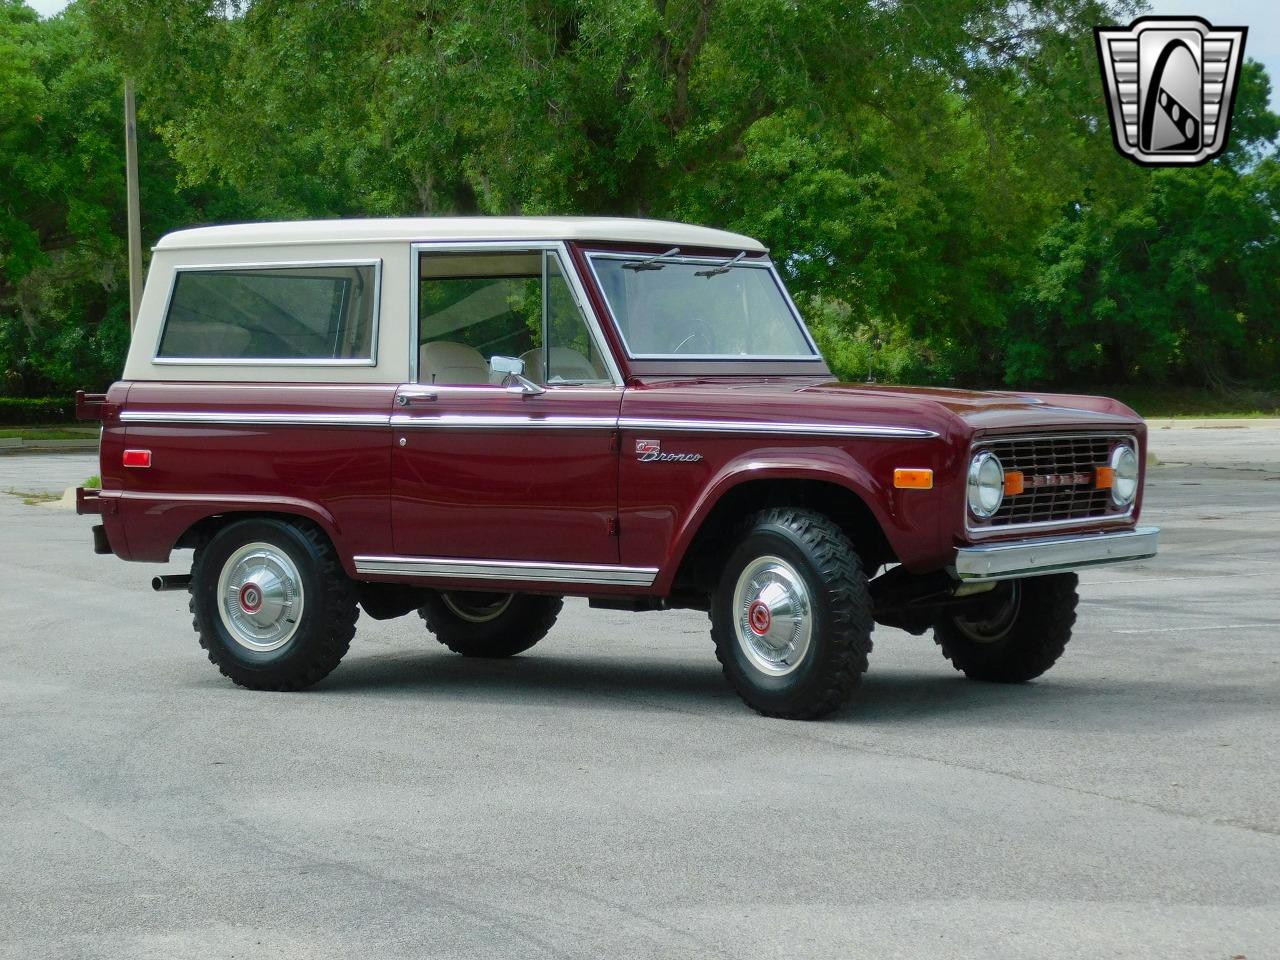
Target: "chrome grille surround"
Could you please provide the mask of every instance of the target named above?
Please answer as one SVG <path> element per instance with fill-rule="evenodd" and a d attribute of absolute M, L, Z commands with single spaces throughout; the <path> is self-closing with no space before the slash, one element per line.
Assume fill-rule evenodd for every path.
<path fill-rule="evenodd" d="M 1097 467 L 1108 466 L 1111 449 L 1121 442 L 1138 451 L 1136 436 L 1123 432 L 1059 432 L 1061 433 L 978 438 L 971 446 L 970 457 L 988 450 L 998 457 L 1005 472 L 1022 471 L 1026 481 L 1025 493 L 1007 496 L 992 518 L 980 520 L 965 506 L 966 530 L 974 534 L 1059 528 L 1091 523 L 1108 524 L 1129 520 L 1133 513 L 1133 503 L 1119 509 L 1112 503 L 1109 489 L 1096 489 L 1093 483 L 1069 483 L 1034 486 L 1033 477 L 1087 475 L 1092 478 Z"/>

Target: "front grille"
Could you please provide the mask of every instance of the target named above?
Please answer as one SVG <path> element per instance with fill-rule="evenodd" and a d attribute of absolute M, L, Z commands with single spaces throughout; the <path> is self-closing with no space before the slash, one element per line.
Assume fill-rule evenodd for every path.
<path fill-rule="evenodd" d="M 1107 466 L 1112 448 L 1119 441 L 1133 439 L 1118 435 L 1065 434 L 1054 436 L 1017 437 L 979 441 L 974 451 L 989 450 L 997 456 L 1006 472 L 1019 471 L 1024 475 L 1025 488 L 1023 494 L 1007 495 L 995 515 L 980 525 L 994 527 L 1108 517 L 1120 514 L 1111 503 L 1110 490 L 1096 487 L 1096 468 Z"/>

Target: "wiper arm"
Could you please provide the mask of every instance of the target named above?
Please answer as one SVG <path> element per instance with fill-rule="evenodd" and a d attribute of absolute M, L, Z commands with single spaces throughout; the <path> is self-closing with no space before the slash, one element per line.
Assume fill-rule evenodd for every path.
<path fill-rule="evenodd" d="M 658 270 L 662 269 L 664 265 L 661 261 L 671 257 L 679 253 L 681 248 L 677 247 L 640 261 L 624 263 L 623 268 L 637 271 Z"/>
<path fill-rule="evenodd" d="M 703 270 L 695 271 L 695 276 L 711 278 L 710 277 L 729 272 L 734 265 L 740 261 L 747 255 L 744 250 L 731 260 L 721 265 Z"/>

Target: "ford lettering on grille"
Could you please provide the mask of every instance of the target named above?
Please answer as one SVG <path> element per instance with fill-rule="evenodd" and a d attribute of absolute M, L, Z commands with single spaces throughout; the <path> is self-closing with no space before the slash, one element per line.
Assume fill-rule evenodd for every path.
<path fill-rule="evenodd" d="M 1103 518 L 1118 516 L 1125 512 L 1115 509 L 1108 488 L 1097 485 L 1098 469 L 1106 466 L 1113 446 L 1120 441 L 1133 442 L 1127 434 L 1080 434 L 1042 435 L 982 440 L 974 450 L 989 450 L 998 457 L 1006 474 L 1019 471 L 1022 475 L 1022 492 L 1007 493 L 998 511 L 986 522 L 970 520 L 972 526 L 985 528 Z"/>

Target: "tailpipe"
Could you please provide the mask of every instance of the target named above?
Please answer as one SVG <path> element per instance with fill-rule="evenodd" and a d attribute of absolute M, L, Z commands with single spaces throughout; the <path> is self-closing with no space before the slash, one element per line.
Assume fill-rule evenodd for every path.
<path fill-rule="evenodd" d="M 190 574 L 185 574 L 181 575 L 163 575 L 154 577 L 151 582 L 153 590 L 159 592 L 164 591 L 183 590 L 187 589 L 190 584 L 192 579 Z"/>

